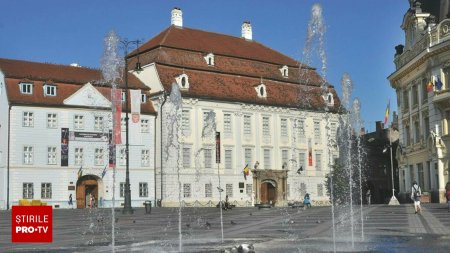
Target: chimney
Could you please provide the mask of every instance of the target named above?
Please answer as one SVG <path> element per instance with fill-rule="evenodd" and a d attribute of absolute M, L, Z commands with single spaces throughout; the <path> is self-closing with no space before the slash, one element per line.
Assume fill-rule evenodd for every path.
<path fill-rule="evenodd" d="M 181 27 L 183 26 L 182 13 L 181 9 L 177 7 L 176 7 L 172 10 L 171 15 L 171 25 L 178 26 L 176 27 Z"/>
<path fill-rule="evenodd" d="M 246 21 L 242 24 L 242 29 L 241 33 L 243 38 L 245 38 L 247 40 L 252 40 L 252 28 L 250 22 Z"/>

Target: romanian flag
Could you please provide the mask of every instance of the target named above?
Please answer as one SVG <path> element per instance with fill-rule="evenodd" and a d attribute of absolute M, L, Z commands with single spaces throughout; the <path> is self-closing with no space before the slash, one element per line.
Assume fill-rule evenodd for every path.
<path fill-rule="evenodd" d="M 250 171 L 250 170 L 248 166 L 248 165 L 247 163 L 243 170 L 244 177 L 245 181 L 248 175 L 249 177 Z"/>
<path fill-rule="evenodd" d="M 390 101 L 389 99 L 385 114 L 384 123 L 385 127 L 387 125 L 389 117 L 390 109 Z"/>
<path fill-rule="evenodd" d="M 427 85 L 426 88 L 428 93 L 429 92 L 433 92 L 433 84 L 431 80 L 430 80 Z"/>
<path fill-rule="evenodd" d="M 81 165 L 77 173 L 78 177 L 78 178 L 82 177 L 82 175 L 83 171 L 82 173 L 83 170 Z"/>
<path fill-rule="evenodd" d="M 107 166 L 106 164 L 102 172 L 101 178 L 103 179 L 106 174 L 107 170 Z"/>

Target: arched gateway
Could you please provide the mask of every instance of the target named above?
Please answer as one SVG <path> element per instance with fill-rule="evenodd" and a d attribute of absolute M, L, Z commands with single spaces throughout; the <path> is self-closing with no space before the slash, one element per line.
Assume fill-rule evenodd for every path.
<path fill-rule="evenodd" d="M 261 170 L 257 169 L 252 171 L 253 175 L 253 183 L 255 186 L 256 199 L 256 203 L 265 204 L 273 204 L 277 206 L 285 206 L 286 204 L 287 174 L 287 170 Z"/>
<path fill-rule="evenodd" d="M 103 186 L 101 179 L 97 176 L 93 175 L 87 175 L 80 177 L 77 182 L 76 194 L 77 208 L 85 208 L 89 207 L 89 198 L 90 196 L 94 196 L 95 202 L 97 205 L 100 196 L 99 197 L 99 192 L 102 196 L 103 195 L 101 190 L 100 192 L 98 188 Z"/>

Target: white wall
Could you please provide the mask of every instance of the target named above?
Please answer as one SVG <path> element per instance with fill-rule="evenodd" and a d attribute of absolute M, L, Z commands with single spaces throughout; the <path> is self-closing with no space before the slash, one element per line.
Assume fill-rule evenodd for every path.
<path fill-rule="evenodd" d="M 7 172 L 8 142 L 8 113 L 9 107 L 6 92 L 6 83 L 4 78 L 4 74 L 0 70 L 0 209 L 6 209 L 7 193 Z"/>

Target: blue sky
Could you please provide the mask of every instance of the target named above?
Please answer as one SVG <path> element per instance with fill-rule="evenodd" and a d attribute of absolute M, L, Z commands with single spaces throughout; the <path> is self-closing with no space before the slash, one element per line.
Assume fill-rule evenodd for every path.
<path fill-rule="evenodd" d="M 173 7 L 180 7 L 183 12 L 183 25 L 187 27 L 240 36 L 242 22 L 247 20 L 252 23 L 254 39 L 297 60 L 301 60 L 311 8 L 314 3 L 321 3 L 327 28 L 325 36 L 325 48 L 327 56 L 327 80 L 335 86 L 340 94 L 340 82 L 343 74 L 348 72 L 354 84 L 353 97 L 358 97 L 362 105 L 362 116 L 368 131 L 374 131 L 374 121 L 383 120 L 388 99 L 391 98 L 391 111 L 396 110 L 396 96 L 386 77 L 395 70 L 393 59 L 395 46 L 404 43 L 404 34 L 400 27 L 404 14 L 408 7 L 408 0 L 323 0 L 319 1 L 301 0 L 284 1 L 254 0 L 239 0 L 215 1 L 204 0 L 182 1 L 160 0 L 156 1 L 76 0 L 67 1 L 55 0 L 16 0 L 3 2 L 0 18 L 0 57 L 63 64 L 78 63 L 83 66 L 98 68 L 103 49 L 103 38 L 109 31 L 114 30 L 123 38 L 148 40 L 170 25 L 170 12 Z M 313 62 L 313 67 L 321 68 L 320 62 Z"/>

